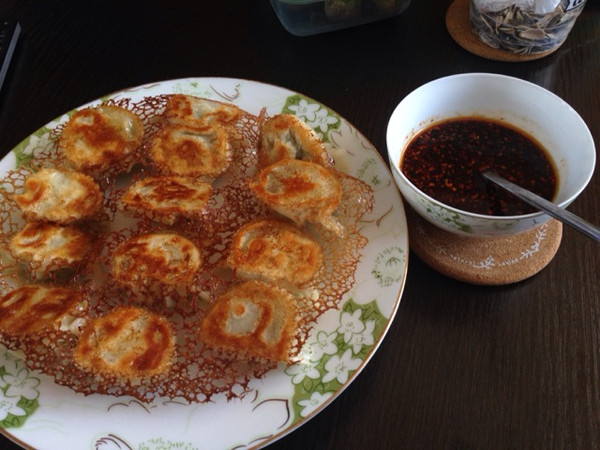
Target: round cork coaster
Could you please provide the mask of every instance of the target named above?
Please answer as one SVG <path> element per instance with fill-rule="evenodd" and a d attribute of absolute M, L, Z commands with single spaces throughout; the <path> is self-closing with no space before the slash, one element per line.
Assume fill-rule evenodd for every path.
<path fill-rule="evenodd" d="M 521 62 L 533 60 L 541 58 L 550 54 L 557 50 L 558 46 L 548 51 L 539 53 L 522 55 L 499 49 L 494 48 L 481 41 L 477 35 L 471 31 L 470 24 L 469 10 L 470 0 L 454 0 L 447 11 L 446 16 L 446 26 L 453 39 L 462 47 L 466 50 L 478 56 L 497 61 L 514 62 Z"/>
<path fill-rule="evenodd" d="M 562 237 L 562 222 L 552 219 L 533 229 L 513 236 L 480 238 L 461 236 L 442 230 L 419 216 L 411 209 L 407 207 L 407 215 L 409 226 L 410 247 L 425 263 L 438 272 L 457 280 L 479 285 L 500 285 L 518 282 L 537 274 L 552 260 L 558 250 Z"/>

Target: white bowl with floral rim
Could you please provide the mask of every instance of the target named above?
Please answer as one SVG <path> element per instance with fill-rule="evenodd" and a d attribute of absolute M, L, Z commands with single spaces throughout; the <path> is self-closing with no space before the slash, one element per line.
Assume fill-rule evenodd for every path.
<path fill-rule="evenodd" d="M 394 110 L 389 120 L 386 135 L 389 161 L 393 176 L 406 202 L 421 216 L 438 227 L 457 234 L 477 237 L 511 235 L 526 231 L 547 221 L 551 217 L 542 212 L 510 216 L 494 216 L 471 213 L 445 204 L 420 191 L 400 170 L 400 164 L 407 145 L 416 134 L 435 123 L 457 117 L 474 116 L 499 120 L 517 127 L 534 137 L 546 150 L 553 162 L 557 172 L 557 191 L 552 201 L 562 208 L 567 207 L 585 188 L 592 176 L 595 165 L 595 146 L 591 133 L 582 118 L 569 104 L 553 93 L 533 83 L 509 76 L 486 73 L 467 73 L 444 77 L 424 84 L 405 97 Z"/>

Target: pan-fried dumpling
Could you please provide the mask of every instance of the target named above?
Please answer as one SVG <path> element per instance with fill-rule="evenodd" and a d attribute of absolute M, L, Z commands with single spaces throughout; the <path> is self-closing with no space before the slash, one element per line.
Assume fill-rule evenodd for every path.
<path fill-rule="evenodd" d="M 200 332 L 201 340 L 212 346 L 232 351 L 243 357 L 258 357 L 276 361 L 282 361 L 287 362 L 290 358 L 290 351 L 297 321 L 297 308 L 294 298 L 289 292 L 261 281 L 251 280 L 233 286 L 219 296 L 210 310 L 201 323 Z"/>
<path fill-rule="evenodd" d="M 201 255 L 194 243 L 180 235 L 172 233 L 152 233 L 131 238 L 123 243 L 115 250 L 112 260 L 112 272 L 119 283 L 134 289 L 154 286 L 164 286 L 185 287 L 194 279 L 201 266 Z"/>
<path fill-rule="evenodd" d="M 84 300 L 79 291 L 70 288 L 39 285 L 24 285 L 5 294 L 0 300 L 0 331 L 15 336 L 33 335 L 60 328 L 62 320 L 68 316 L 77 314 L 85 307 Z"/>
<path fill-rule="evenodd" d="M 203 126 L 212 122 L 218 122 L 222 124 L 231 124 L 238 120 L 241 116 L 242 112 L 239 108 L 232 104 L 217 101 L 188 95 L 178 94 L 170 96 L 167 100 L 167 104 L 163 116 L 167 120 L 172 123 L 186 124 L 192 126 Z"/>
<path fill-rule="evenodd" d="M 323 262 L 323 256 L 320 244 L 293 224 L 277 219 L 260 219 L 248 223 L 238 230 L 234 236 L 228 262 L 235 270 L 237 275 L 243 278 L 258 278 L 274 282 L 284 281 L 296 285 L 300 285 L 309 281 L 316 275 Z"/>
<path fill-rule="evenodd" d="M 67 224 L 94 217 L 100 210 L 102 206 L 103 196 L 98 185 L 93 178 L 81 173 L 71 170 L 51 168 L 44 168 L 26 178 L 25 185 L 25 191 L 21 194 L 15 195 L 14 200 L 22 211 L 25 221 L 46 221 Z"/>
<path fill-rule="evenodd" d="M 144 129 L 141 119 L 134 113 L 125 108 L 114 105 L 102 105 L 83 109 L 76 112 L 67 123 L 60 137 L 59 146 L 66 158 L 74 169 L 99 176 L 110 170 L 117 172 L 127 172 L 136 161 L 136 151 L 141 145 L 144 133 Z"/>
<path fill-rule="evenodd" d="M 198 218 L 202 215 L 209 201 L 212 191 L 212 186 L 208 183 L 199 181 L 192 178 L 176 176 L 160 176 L 156 177 L 148 177 L 137 182 L 130 187 L 121 198 L 121 204 L 124 209 L 130 211 L 137 216 L 145 216 L 162 223 L 173 224 L 178 217 Z"/>
<path fill-rule="evenodd" d="M 175 341 L 172 327 L 166 318 L 142 308 L 130 306 L 118 306 L 107 314 L 91 320 L 84 329 L 74 351 L 75 363 L 88 372 L 103 375 L 113 376 L 130 380 L 141 379 L 166 372 L 172 363 L 175 350 Z"/>
<path fill-rule="evenodd" d="M 332 215 L 340 203 L 343 192 L 341 184 L 337 177 L 330 171 L 316 163 L 294 159 L 283 159 L 261 170 L 257 179 L 250 183 L 250 188 L 262 202 L 280 214 L 292 220 L 301 227 L 306 222 L 320 224 L 339 235 L 344 233 L 343 227 Z"/>
<path fill-rule="evenodd" d="M 224 127 L 217 124 L 196 127 L 175 124 L 165 126 L 153 140 L 149 155 L 152 163 L 163 175 L 176 175 L 194 177 L 203 177 L 209 179 L 216 178 L 228 168 L 232 159 L 232 152 L 227 133 Z"/>
<path fill-rule="evenodd" d="M 289 114 L 280 114 L 267 119 L 262 125 L 258 152 L 259 164 L 262 168 L 283 159 L 298 159 L 313 162 L 328 167 L 332 167 L 333 163 L 324 145 L 313 129 L 296 116 Z"/>
<path fill-rule="evenodd" d="M 44 222 L 33 222 L 25 225 L 23 229 L 14 235 L 10 242 L 10 251 L 14 258 L 22 262 L 28 263 L 33 270 L 41 274 L 46 274 L 56 270 L 79 267 L 85 262 L 93 247 L 93 240 L 91 236 L 74 226 L 65 226 Z"/>

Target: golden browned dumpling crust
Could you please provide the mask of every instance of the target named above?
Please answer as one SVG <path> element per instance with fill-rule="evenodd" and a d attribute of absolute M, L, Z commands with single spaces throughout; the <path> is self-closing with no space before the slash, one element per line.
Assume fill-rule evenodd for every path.
<path fill-rule="evenodd" d="M 46 221 L 64 224 L 74 223 L 78 221 L 92 218 L 97 215 L 102 206 L 103 196 L 97 183 L 89 176 L 72 170 L 51 168 L 46 168 L 30 175 L 25 182 L 25 191 L 21 194 L 15 195 L 14 199 L 21 210 L 26 221 Z"/>
<path fill-rule="evenodd" d="M 287 217 L 300 226 L 306 222 L 317 223 L 339 234 L 343 234 L 343 227 L 331 216 L 341 201 L 343 192 L 341 184 L 337 177 L 330 171 L 318 164 L 294 159 L 284 159 L 262 169 L 256 180 L 250 182 L 250 188 L 262 202 L 280 214 Z"/>
<path fill-rule="evenodd" d="M 138 379 L 148 377 L 166 372 L 171 364 L 175 350 L 175 342 L 171 325 L 166 318 L 139 307 L 125 306 L 120 306 L 105 315 L 90 321 L 83 330 L 79 341 L 74 351 L 75 362 L 83 369 L 89 372 L 104 375 L 114 376 L 126 379 Z"/>
<path fill-rule="evenodd" d="M 228 260 L 229 264 L 234 268 L 237 275 L 243 278 L 261 278 L 267 281 L 279 282 L 284 281 L 295 285 L 299 285 L 311 280 L 322 266 L 323 256 L 319 243 L 292 224 L 279 219 L 260 219 L 251 222 L 240 228 L 234 236 Z"/>
<path fill-rule="evenodd" d="M 313 129 L 296 116 L 288 114 L 280 114 L 267 119 L 262 125 L 258 151 L 259 163 L 262 168 L 283 159 L 298 159 L 313 162 L 328 167 L 332 167 L 333 163 L 324 145 Z"/>
<path fill-rule="evenodd" d="M 60 287 L 52 287 L 40 285 L 24 285 L 4 295 L 0 300 L 0 331 L 15 336 L 22 336 L 42 333 L 48 330 L 59 329 L 62 318 L 75 312 L 83 307 L 83 298 L 77 290 Z"/>
<path fill-rule="evenodd" d="M 135 153 L 142 143 L 144 131 L 141 119 L 134 113 L 125 108 L 113 105 L 101 105 L 80 110 L 75 113 L 66 125 L 60 137 L 59 146 L 66 158 L 74 169 L 98 176 L 109 170 L 117 172 L 127 172 L 136 161 Z"/>
<path fill-rule="evenodd" d="M 45 274 L 55 270 L 79 267 L 86 259 L 93 247 L 94 240 L 91 236 L 74 226 L 65 226 L 44 222 L 33 222 L 25 225 L 23 229 L 13 236 L 10 243 L 10 251 L 14 258 L 19 261 L 27 263 L 37 272 Z"/>
<path fill-rule="evenodd" d="M 242 357 L 258 357 L 270 360 L 287 362 L 290 358 L 290 350 L 297 321 L 297 309 L 294 298 L 289 292 L 261 281 L 251 280 L 233 286 L 219 296 L 211 309 L 201 323 L 200 338 L 209 345 L 233 351 Z"/>
<path fill-rule="evenodd" d="M 160 176 L 158 177 L 149 177 L 141 180 L 130 186 L 121 199 L 122 208 L 137 216 L 144 216 L 162 223 L 173 224 L 178 217 L 197 218 L 201 217 L 209 201 L 212 191 L 212 186 L 208 183 L 191 178 L 176 176 Z"/>
<path fill-rule="evenodd" d="M 113 255 L 112 270 L 114 276 L 121 284 L 134 288 L 139 288 L 155 284 L 159 285 L 184 286 L 192 281 L 201 267 L 201 254 L 193 242 L 179 235 L 170 233 L 154 233 L 135 237 L 126 241 L 118 247 Z"/>
<path fill-rule="evenodd" d="M 152 143 L 149 154 L 151 162 L 156 169 L 165 175 L 175 175 L 195 177 L 215 178 L 224 172 L 230 165 L 232 158 L 232 151 L 225 128 L 216 124 L 199 127 L 193 127 L 185 125 L 167 125 L 157 134 Z"/>
<path fill-rule="evenodd" d="M 203 126 L 213 122 L 218 122 L 222 124 L 231 124 L 240 119 L 242 115 L 242 111 L 234 105 L 204 98 L 180 94 L 170 96 L 167 100 L 167 104 L 163 116 L 167 120 L 172 123 L 186 124 L 192 126 Z"/>
<path fill-rule="evenodd" d="M 371 217 L 376 198 L 370 184 L 341 172 L 341 167 L 326 167 L 297 154 L 262 168 L 257 162 L 262 129 L 270 106 L 265 104 L 257 114 L 242 110 L 241 118 L 228 122 L 217 113 L 201 125 L 211 130 L 216 125 L 225 129 L 232 153 L 230 166 L 218 177 L 172 174 L 152 161 L 149 154 L 155 139 L 168 127 L 198 128 L 186 114 L 163 117 L 170 94 L 149 95 L 140 100 L 124 96 L 106 101 L 134 111 L 142 120 L 146 134 L 136 153 L 140 165 L 116 178 L 112 169 L 97 178 L 72 169 L 57 144 L 68 120 L 66 116 L 48 131 L 49 144 L 37 148 L 28 164 L 8 171 L 3 180 L 4 209 L 0 256 L 3 280 L 0 286 L 0 342 L 7 348 L 25 353 L 28 367 L 81 395 L 129 396 L 145 404 L 165 400 L 209 403 L 219 396 L 242 399 L 254 382 L 269 374 L 273 368 L 299 361 L 318 320 L 342 306 L 356 283 L 356 269 L 362 261 L 369 238 L 363 235 L 365 220 Z M 78 291 L 80 299 L 71 310 L 58 294 L 19 293 L 29 301 L 1 303 L 8 290 L 33 283 L 50 287 L 68 287 Z M 62 234 L 73 227 L 86 233 L 94 240 L 91 251 L 77 264 L 79 246 L 76 236 Z M 174 354 L 168 337 L 159 340 L 155 351 L 151 335 L 148 342 L 142 337 L 152 325 L 157 317 L 156 336 L 170 335 L 164 325 L 172 327 L 170 336 L 175 339 Z M 342 168 L 351 166 L 347 151 L 325 143 L 327 149 L 340 155 Z M 127 352 L 133 348 L 141 348 L 130 360 L 138 359 L 137 368 L 127 369 Z M 40 277 L 38 269 L 61 268 L 67 259 L 75 264 Z M 202 206 L 208 186 L 212 189 L 206 207 Z M 143 308 L 146 312 L 130 314 L 130 307 Z M 342 200 L 337 200 L 338 183 L 343 190 Z M 229 92 L 215 93 L 215 98 L 225 98 Z M 176 148 L 165 159 L 178 157 Z M 267 205 L 249 186 L 262 193 Z M 193 208 L 200 215 L 187 217 Z M 119 307 L 126 308 L 123 313 L 112 311 Z M 87 189 L 85 179 L 95 187 Z M 147 360 L 156 353 L 157 361 Z"/>

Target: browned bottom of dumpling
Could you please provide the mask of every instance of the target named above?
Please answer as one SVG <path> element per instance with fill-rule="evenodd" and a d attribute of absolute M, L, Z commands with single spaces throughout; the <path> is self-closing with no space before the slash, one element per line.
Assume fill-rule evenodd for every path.
<path fill-rule="evenodd" d="M 316 163 L 294 159 L 283 159 L 262 169 L 256 179 L 250 182 L 250 188 L 262 202 L 280 214 L 292 220 L 301 227 L 305 222 L 318 223 L 342 236 L 344 231 L 342 226 L 332 215 L 339 205 L 343 194 L 342 186 L 335 173 Z"/>
<path fill-rule="evenodd" d="M 260 219 L 248 223 L 238 230 L 234 236 L 228 262 L 235 270 L 237 275 L 244 278 L 261 278 L 268 281 L 285 281 L 294 285 L 299 285 L 311 280 L 319 270 L 323 262 L 323 254 L 319 243 L 291 223 L 276 219 Z"/>
<path fill-rule="evenodd" d="M 102 105 L 79 110 L 73 115 L 65 127 L 60 138 L 60 148 L 69 162 L 75 169 L 98 176 L 108 171 L 121 172 L 127 172 L 136 161 L 136 151 L 141 145 L 144 133 L 144 129 L 141 119 L 134 113 L 125 108 L 114 105 Z"/>
<path fill-rule="evenodd" d="M 67 224 L 91 218 L 98 214 L 102 206 L 103 196 L 99 186 L 94 179 L 82 173 L 66 169 L 46 168 L 28 176 L 25 182 L 25 192 L 14 196 L 15 201 L 21 210 L 25 219 L 29 221 L 48 221 L 63 224 Z"/>
<path fill-rule="evenodd" d="M 261 281 L 252 280 L 241 283 L 230 288 L 218 297 L 215 303 L 201 323 L 200 336 L 201 340 L 210 345 L 232 351 L 243 357 L 256 357 L 285 362 L 290 360 L 290 351 L 297 321 L 297 308 L 294 298 L 289 292 Z"/>
<path fill-rule="evenodd" d="M 45 275 L 57 270 L 80 267 L 93 249 L 94 242 L 92 237 L 75 226 L 64 226 L 43 222 L 33 222 L 25 225 L 23 229 L 13 236 L 10 243 L 10 251 L 14 258 L 29 265 L 34 272 Z"/>
<path fill-rule="evenodd" d="M 178 124 L 167 124 L 154 138 L 149 153 L 152 165 L 161 173 L 167 175 L 174 175 L 211 178 L 215 178 L 224 172 L 230 165 L 232 158 L 232 152 L 227 132 L 225 128 L 217 124 L 206 125 L 201 127 L 196 127 Z"/>
<path fill-rule="evenodd" d="M 25 285 L 9 292 L 0 299 L 0 331 L 13 336 L 21 336 L 42 333 L 46 331 L 59 328 L 62 320 L 68 315 L 76 313 L 77 308 L 83 308 L 83 298 L 79 291 L 73 289 L 60 287 L 52 287 L 40 285 Z"/>
<path fill-rule="evenodd" d="M 74 352 L 75 363 L 88 372 L 128 379 L 144 378 L 163 373 L 168 369 L 174 356 L 175 346 L 174 337 L 171 325 L 166 318 L 142 308 L 129 306 L 121 306 L 115 308 L 107 314 L 90 321 L 84 329 Z"/>
<path fill-rule="evenodd" d="M 130 186 L 121 199 L 122 207 L 137 216 L 144 216 L 162 223 L 173 224 L 179 217 L 198 218 L 203 214 L 212 192 L 212 186 L 208 183 L 199 181 L 192 178 L 176 176 L 157 176 L 143 179 Z"/>
<path fill-rule="evenodd" d="M 258 151 L 259 165 L 265 167 L 283 159 L 295 159 L 313 162 L 326 167 L 333 167 L 332 159 L 328 154 L 322 141 L 316 134 L 313 129 L 296 116 L 289 114 L 280 114 L 267 119 L 262 125 Z"/>
<path fill-rule="evenodd" d="M 150 233 L 129 239 L 119 246 L 113 254 L 112 269 L 113 274 L 119 283 L 134 289 L 152 285 L 183 286 L 192 281 L 201 267 L 201 253 L 193 242 L 177 234 L 171 233 Z"/>
<path fill-rule="evenodd" d="M 180 123 L 195 126 L 200 126 L 215 122 L 226 124 L 232 123 L 240 119 L 242 112 L 237 106 L 205 98 L 196 97 L 190 95 L 177 94 L 169 96 L 163 115 L 165 119 L 172 123 Z"/>

